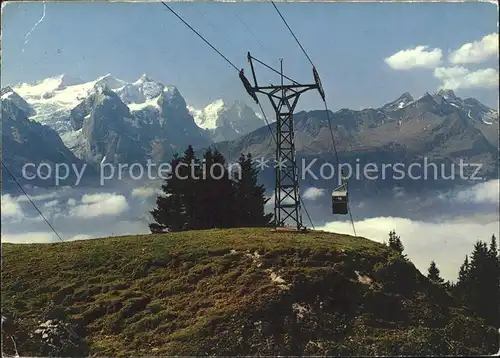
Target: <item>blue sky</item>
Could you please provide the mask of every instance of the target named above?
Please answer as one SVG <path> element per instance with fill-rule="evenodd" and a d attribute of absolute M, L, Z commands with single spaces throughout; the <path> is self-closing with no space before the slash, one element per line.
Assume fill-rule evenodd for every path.
<path fill-rule="evenodd" d="M 480 41 L 486 36 L 498 32 L 497 5 L 487 3 L 276 3 L 279 8 L 312 59 L 320 74 L 331 109 L 377 107 L 396 98 L 406 90 L 416 97 L 435 92 L 444 81 L 461 97 L 474 97 L 494 108 L 498 108 L 498 83 L 493 77 L 498 69 L 498 52 L 491 53 L 491 40 L 474 45 L 480 53 L 464 49 L 457 55 L 455 63 L 450 62 L 449 55 L 465 44 Z M 160 3 L 83 3 L 69 2 L 47 3 L 43 20 L 26 39 L 27 34 L 42 16 L 44 5 L 38 3 L 10 3 L 2 8 L 2 85 L 29 82 L 64 73 L 89 81 L 108 73 L 124 80 L 133 81 L 145 73 L 163 83 L 176 85 L 188 103 L 200 107 L 216 99 L 252 101 L 243 88 L 235 70 L 193 33 Z M 278 58 L 283 58 L 284 72 L 301 83 L 313 82 L 311 66 L 270 2 L 256 3 L 171 3 L 172 8 L 210 41 L 238 67 L 244 67 L 249 75 L 249 67 L 245 57 L 248 50 L 257 58 L 278 67 Z M 309 93 L 300 100 L 298 109 L 322 108 L 318 93 Z M 278 82 L 277 78 L 261 67 L 256 68 L 260 83 Z M 415 51 L 394 57 L 388 63 L 384 59 L 409 48 Z"/>

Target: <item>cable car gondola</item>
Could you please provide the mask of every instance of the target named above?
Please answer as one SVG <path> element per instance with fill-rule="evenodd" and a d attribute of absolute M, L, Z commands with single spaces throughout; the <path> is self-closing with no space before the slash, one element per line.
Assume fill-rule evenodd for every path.
<path fill-rule="evenodd" d="M 348 194 L 346 189 L 345 186 L 341 186 L 333 191 L 332 194 L 332 213 L 335 215 L 344 215 L 348 214 Z"/>
<path fill-rule="evenodd" d="M 342 185 L 334 190 L 332 193 L 332 215 L 344 215 L 348 214 L 348 185 L 346 177 L 344 172 L 342 171 L 341 175 L 342 181 Z"/>

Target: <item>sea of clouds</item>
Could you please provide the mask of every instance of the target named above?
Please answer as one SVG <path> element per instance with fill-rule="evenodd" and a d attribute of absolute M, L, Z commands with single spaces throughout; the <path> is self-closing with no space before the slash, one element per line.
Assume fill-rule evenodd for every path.
<path fill-rule="evenodd" d="M 392 197 L 365 200 L 361 197 L 351 198 L 351 206 L 357 235 L 380 242 L 387 241 L 389 231 L 395 230 L 402 240 L 405 247 L 405 253 L 424 274 L 431 260 L 436 261 L 444 278 L 455 281 L 459 267 L 477 240 L 490 241 L 492 234 L 499 238 L 499 180 L 492 180 L 464 188 L 437 193 L 426 193 L 421 196 L 409 195 L 399 188 L 395 188 Z M 142 182 L 132 181 L 113 186 L 85 187 L 65 187 L 54 189 L 27 188 L 31 199 L 63 240 L 95 239 L 101 237 L 149 233 L 148 224 L 153 221 L 148 211 L 153 209 L 160 190 L 161 182 Z M 59 240 L 25 195 L 12 192 L 1 196 L 2 242 L 21 243 L 42 243 L 55 242 Z M 348 216 L 334 217 L 331 213 L 329 192 L 320 188 L 311 187 L 303 189 L 302 196 L 316 229 L 353 235 L 353 227 Z M 272 210 L 274 200 L 272 196 L 265 208 Z M 305 214 L 303 223 L 311 227 Z"/>

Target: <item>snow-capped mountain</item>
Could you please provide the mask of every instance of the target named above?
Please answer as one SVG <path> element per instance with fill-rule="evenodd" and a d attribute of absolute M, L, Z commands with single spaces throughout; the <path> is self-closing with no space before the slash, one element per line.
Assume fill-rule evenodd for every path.
<path fill-rule="evenodd" d="M 140 104 L 147 106 L 147 103 L 152 100 L 157 99 L 160 94 L 164 91 L 165 87 L 163 84 L 156 82 L 148 77 L 146 74 L 143 74 L 136 82 L 128 84 L 124 86 L 119 88 L 115 91 L 120 97 L 125 104 L 130 105 L 137 106 L 130 110 L 135 110 L 140 109 L 145 107 Z"/>
<path fill-rule="evenodd" d="M 205 147 L 211 142 L 206 133 L 196 125 L 193 118 L 187 110 L 185 101 L 176 87 L 164 85 L 151 79 L 146 75 L 141 76 L 136 82 L 129 83 L 108 74 L 93 81 L 87 82 L 65 75 L 49 78 L 33 84 L 19 84 L 11 89 L 24 98 L 31 108 L 30 119 L 53 128 L 59 135 L 66 146 L 78 157 L 97 167 L 103 160 L 114 162 L 122 160 L 144 160 L 148 158 L 160 160 L 176 151 L 183 151 L 190 143 L 195 147 Z"/>
<path fill-rule="evenodd" d="M 435 95 L 436 99 L 440 97 L 450 105 L 456 108 L 461 109 L 466 113 L 467 117 L 473 121 L 479 121 L 485 124 L 489 125 L 498 120 L 498 112 L 484 105 L 477 100 L 473 98 L 468 98 L 463 100 L 455 95 L 453 91 L 449 90 L 441 90 Z"/>
<path fill-rule="evenodd" d="M 49 126 L 55 130 L 61 137 L 64 143 L 69 147 L 73 146 L 74 135 L 70 120 L 68 121 L 71 110 L 90 94 L 93 88 L 97 85 L 105 85 L 112 89 L 125 84 L 121 81 L 108 74 L 88 83 L 81 80 L 64 74 L 62 75 L 48 78 L 32 84 L 26 83 L 16 85 L 12 88 L 33 108 L 35 113 L 29 117 L 30 119 Z"/>
<path fill-rule="evenodd" d="M 8 100 L 14 104 L 15 104 L 17 108 L 23 112 L 27 117 L 31 116 L 35 114 L 35 110 L 21 97 L 9 86 L 5 87 L 0 90 L 0 95 L 2 100 Z"/>
<path fill-rule="evenodd" d="M 479 122 L 488 125 L 498 122 L 498 112 L 484 105 L 477 100 L 472 98 L 463 99 L 455 95 L 454 91 L 447 89 L 442 89 L 433 95 L 426 93 L 415 101 L 410 94 L 406 92 L 396 100 L 385 105 L 381 109 L 387 112 L 390 111 L 397 112 L 401 110 L 406 111 L 419 108 L 421 110 L 425 109 L 434 111 L 438 114 L 448 114 L 452 111 L 457 111 L 473 122 Z"/>
<path fill-rule="evenodd" d="M 240 101 L 235 101 L 233 104 L 229 105 L 219 98 L 202 109 L 197 109 L 192 106 L 188 106 L 189 111 L 193 116 L 197 125 L 210 133 L 211 137 L 214 142 L 227 141 L 233 140 L 241 136 L 249 133 L 265 125 L 264 121 L 256 114 L 252 108 Z"/>
<path fill-rule="evenodd" d="M 0 128 L 2 137 L 2 160 L 17 181 L 23 184 L 48 185 L 56 184 L 53 177 L 44 178 L 40 175 L 35 175 L 37 167 L 42 163 L 49 166 L 53 172 L 56 165 L 64 163 L 70 165 L 74 165 L 80 172 L 84 167 L 84 161 L 79 159 L 64 145 L 59 136 L 51 127 L 27 119 L 30 112 L 25 101 L 10 88 L 4 88 L 1 92 L 1 112 L 2 124 Z M 72 171 L 67 178 L 60 180 L 59 185 L 75 184 L 75 177 Z M 2 178 L 2 188 L 16 185 L 8 175 Z M 28 163 L 33 165 L 26 168 L 26 174 L 22 170 L 23 166 Z M 89 169 L 82 174 L 93 175 L 93 171 Z"/>
<path fill-rule="evenodd" d="M 381 108 L 384 110 L 389 111 L 393 110 L 400 109 L 413 102 L 414 100 L 412 96 L 407 92 L 403 94 L 397 99 L 396 100 L 386 104 Z"/>
<path fill-rule="evenodd" d="M 213 130 L 217 128 L 217 121 L 221 112 L 225 110 L 225 103 L 221 98 L 211 103 L 201 110 L 197 109 L 192 106 L 188 105 L 188 109 L 193 116 L 197 125 L 201 128 L 209 130 Z"/>

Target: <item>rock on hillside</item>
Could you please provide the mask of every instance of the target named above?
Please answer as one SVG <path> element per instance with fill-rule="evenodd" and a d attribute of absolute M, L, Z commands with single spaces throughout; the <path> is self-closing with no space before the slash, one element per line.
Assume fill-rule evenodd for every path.
<path fill-rule="evenodd" d="M 22 245 L 3 244 L 3 314 L 13 316 L 18 328 L 13 336 L 21 355 L 37 355 L 37 343 L 27 334 L 39 329 L 39 321 L 56 320 L 75 328 L 86 341 L 85 354 L 104 356 L 157 355 L 453 355 L 484 355 L 496 352 L 498 344 L 496 329 L 487 326 L 454 301 L 443 288 L 432 283 L 411 264 L 386 246 L 363 238 L 314 231 L 306 234 L 277 233 L 267 229 L 234 229 L 189 232 L 161 235 L 132 236 L 62 243 Z M 79 355 L 58 348 L 59 355 Z M 11 353 L 12 345 L 5 340 L 5 353 Z"/>

